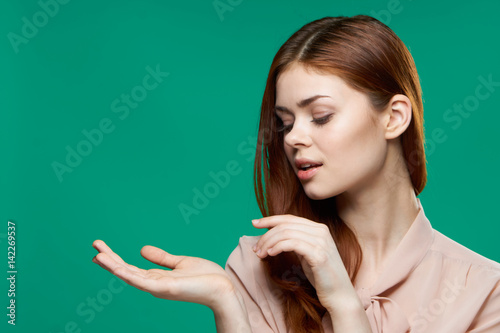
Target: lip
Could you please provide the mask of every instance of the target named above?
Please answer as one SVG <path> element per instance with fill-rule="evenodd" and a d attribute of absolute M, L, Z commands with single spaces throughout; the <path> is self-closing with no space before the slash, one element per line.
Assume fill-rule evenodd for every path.
<path fill-rule="evenodd" d="M 318 165 L 318 166 L 307 170 L 303 170 L 299 169 L 297 175 L 299 179 L 303 180 L 307 180 L 313 177 L 318 171 L 321 167 L 323 165 Z"/>
<path fill-rule="evenodd" d="M 306 180 L 312 178 L 319 170 L 323 164 L 319 162 L 310 159 L 304 158 L 300 158 L 295 160 L 295 164 L 298 170 L 297 174 L 298 178 L 302 180 Z M 316 167 L 311 168 L 307 170 L 302 170 L 301 171 L 300 166 L 304 164 L 308 164 L 317 165 Z"/>
<path fill-rule="evenodd" d="M 299 159 L 295 159 L 295 165 L 300 171 L 300 166 L 304 164 L 321 165 L 322 165 L 322 163 L 306 158 L 297 158 Z"/>

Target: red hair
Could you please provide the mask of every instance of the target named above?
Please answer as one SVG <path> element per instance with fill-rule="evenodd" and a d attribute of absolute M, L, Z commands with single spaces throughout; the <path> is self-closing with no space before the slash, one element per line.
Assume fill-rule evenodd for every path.
<path fill-rule="evenodd" d="M 308 23 L 290 37 L 279 49 L 271 65 L 263 97 L 254 167 L 254 187 L 258 204 L 263 216 L 291 214 L 326 224 L 329 228 L 350 278 L 354 281 L 362 261 L 362 252 L 354 233 L 339 217 L 335 208 L 335 197 L 322 200 L 313 200 L 307 197 L 284 152 L 283 133 L 277 131 L 281 121 L 274 113 L 277 78 L 294 62 L 321 73 L 338 75 L 352 88 L 366 94 L 375 110 L 383 110 L 395 94 L 402 94 L 410 98 L 412 109 L 412 119 L 407 129 L 400 137 L 403 154 L 416 196 L 425 188 L 427 175 L 425 161 L 423 122 L 423 107 L 420 84 L 413 58 L 404 44 L 388 26 L 369 16 L 359 15 L 351 17 L 327 17 Z M 282 291 L 282 305 L 287 326 L 294 333 L 323 332 L 321 321 L 326 310 L 319 301 L 314 288 L 307 279 L 288 278 L 293 266 L 301 268 L 301 264 L 293 251 L 263 258 L 266 273 L 274 285 Z"/>

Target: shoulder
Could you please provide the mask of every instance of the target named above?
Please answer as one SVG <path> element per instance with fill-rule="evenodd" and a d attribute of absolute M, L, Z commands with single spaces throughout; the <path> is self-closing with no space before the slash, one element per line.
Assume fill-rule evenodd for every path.
<path fill-rule="evenodd" d="M 419 293 L 422 300 L 412 311 L 417 314 L 413 319 L 414 330 L 420 332 L 500 332 L 500 264 L 477 253 L 437 231 L 433 228 L 433 238 L 430 248 L 419 264 L 411 284 L 407 285 L 412 289 L 421 288 Z"/>
<path fill-rule="evenodd" d="M 253 254 L 252 258 L 253 257 L 259 259 L 254 253 L 252 249 L 255 244 L 257 243 L 261 236 L 248 236 L 244 235 L 239 238 L 238 243 L 236 247 L 229 256 L 228 261 L 234 261 L 235 259 L 239 259 L 245 257 L 249 257 L 249 254 Z"/>
<path fill-rule="evenodd" d="M 434 244 L 431 247 L 433 254 L 437 256 L 441 265 L 447 272 L 449 279 L 453 278 L 457 281 L 456 286 L 452 291 L 461 296 L 460 309 L 457 309 L 457 313 L 466 309 L 472 313 L 473 317 L 467 332 L 485 332 L 500 331 L 500 264 L 479 254 L 438 232 L 434 230 L 435 234 Z M 462 312 L 462 319 L 469 315 Z"/>
<path fill-rule="evenodd" d="M 487 258 L 448 237 L 436 230 L 434 230 L 435 236 L 434 241 L 430 249 L 431 251 L 445 259 L 456 262 L 458 264 L 470 265 L 473 268 L 491 271 L 493 275 L 495 275 L 500 278 L 500 263 Z"/>
<path fill-rule="evenodd" d="M 258 240 L 262 237 L 261 235 L 255 236 L 250 236 L 244 235 L 239 238 L 239 244 L 241 244 L 244 246 L 250 246 L 250 247 L 257 243 Z"/>
<path fill-rule="evenodd" d="M 252 248 L 257 242 L 261 236 L 247 236 L 245 235 L 240 237 L 238 243 L 236 247 L 231 253 L 228 258 L 226 264 L 226 270 L 230 269 L 237 275 L 253 275 L 258 274 L 261 269 L 261 260 L 254 252 Z"/>
<path fill-rule="evenodd" d="M 439 232 L 434 230 L 435 236 L 434 241 L 430 249 L 430 254 L 433 258 L 432 263 L 442 279 L 453 281 L 457 288 L 464 297 L 468 299 L 469 304 L 477 309 L 483 308 L 483 312 L 491 311 L 496 312 L 500 311 L 500 264 L 481 255 L 462 245 Z"/>

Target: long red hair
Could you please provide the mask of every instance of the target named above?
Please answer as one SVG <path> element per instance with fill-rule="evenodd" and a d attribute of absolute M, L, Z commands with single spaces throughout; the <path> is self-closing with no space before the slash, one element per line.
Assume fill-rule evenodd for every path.
<path fill-rule="evenodd" d="M 259 207 L 263 216 L 291 214 L 326 224 L 329 228 L 350 278 L 354 281 L 362 261 L 362 251 L 353 232 L 332 209 L 335 205 L 335 197 L 322 200 L 313 200 L 307 197 L 284 152 L 283 133 L 277 131 L 281 121 L 274 113 L 277 77 L 293 63 L 297 63 L 320 72 L 337 75 L 353 88 L 367 95 L 375 110 L 383 110 L 395 94 L 405 94 L 411 102 L 412 118 L 408 128 L 400 137 L 404 157 L 415 193 L 419 194 L 425 186 L 427 177 L 425 161 L 423 122 L 423 107 L 420 84 L 413 58 L 404 44 L 391 29 L 381 22 L 369 16 L 358 15 L 351 17 L 325 17 L 306 24 L 286 41 L 277 52 L 271 65 L 263 97 L 254 167 L 254 187 Z M 306 278 L 298 279 L 291 272 L 302 267 L 294 252 L 287 252 L 274 256 L 268 256 L 263 260 L 266 272 L 273 284 L 282 291 L 282 307 L 288 329 L 295 333 L 323 332 L 321 321 L 326 310 L 318 300 L 315 290 Z"/>

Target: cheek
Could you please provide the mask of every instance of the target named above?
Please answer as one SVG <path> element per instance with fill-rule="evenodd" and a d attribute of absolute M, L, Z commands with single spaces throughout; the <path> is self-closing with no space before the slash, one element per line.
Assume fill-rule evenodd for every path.
<path fill-rule="evenodd" d="M 369 122 L 360 123 L 358 121 L 358 126 L 354 127 L 348 124 L 337 128 L 335 132 L 331 131 L 323 137 L 327 140 L 322 141 L 322 148 L 331 166 L 337 169 L 342 170 L 350 174 L 354 171 L 359 171 L 371 166 L 375 163 L 378 164 L 383 154 L 383 150 L 385 139 L 381 137 L 374 126 Z"/>

